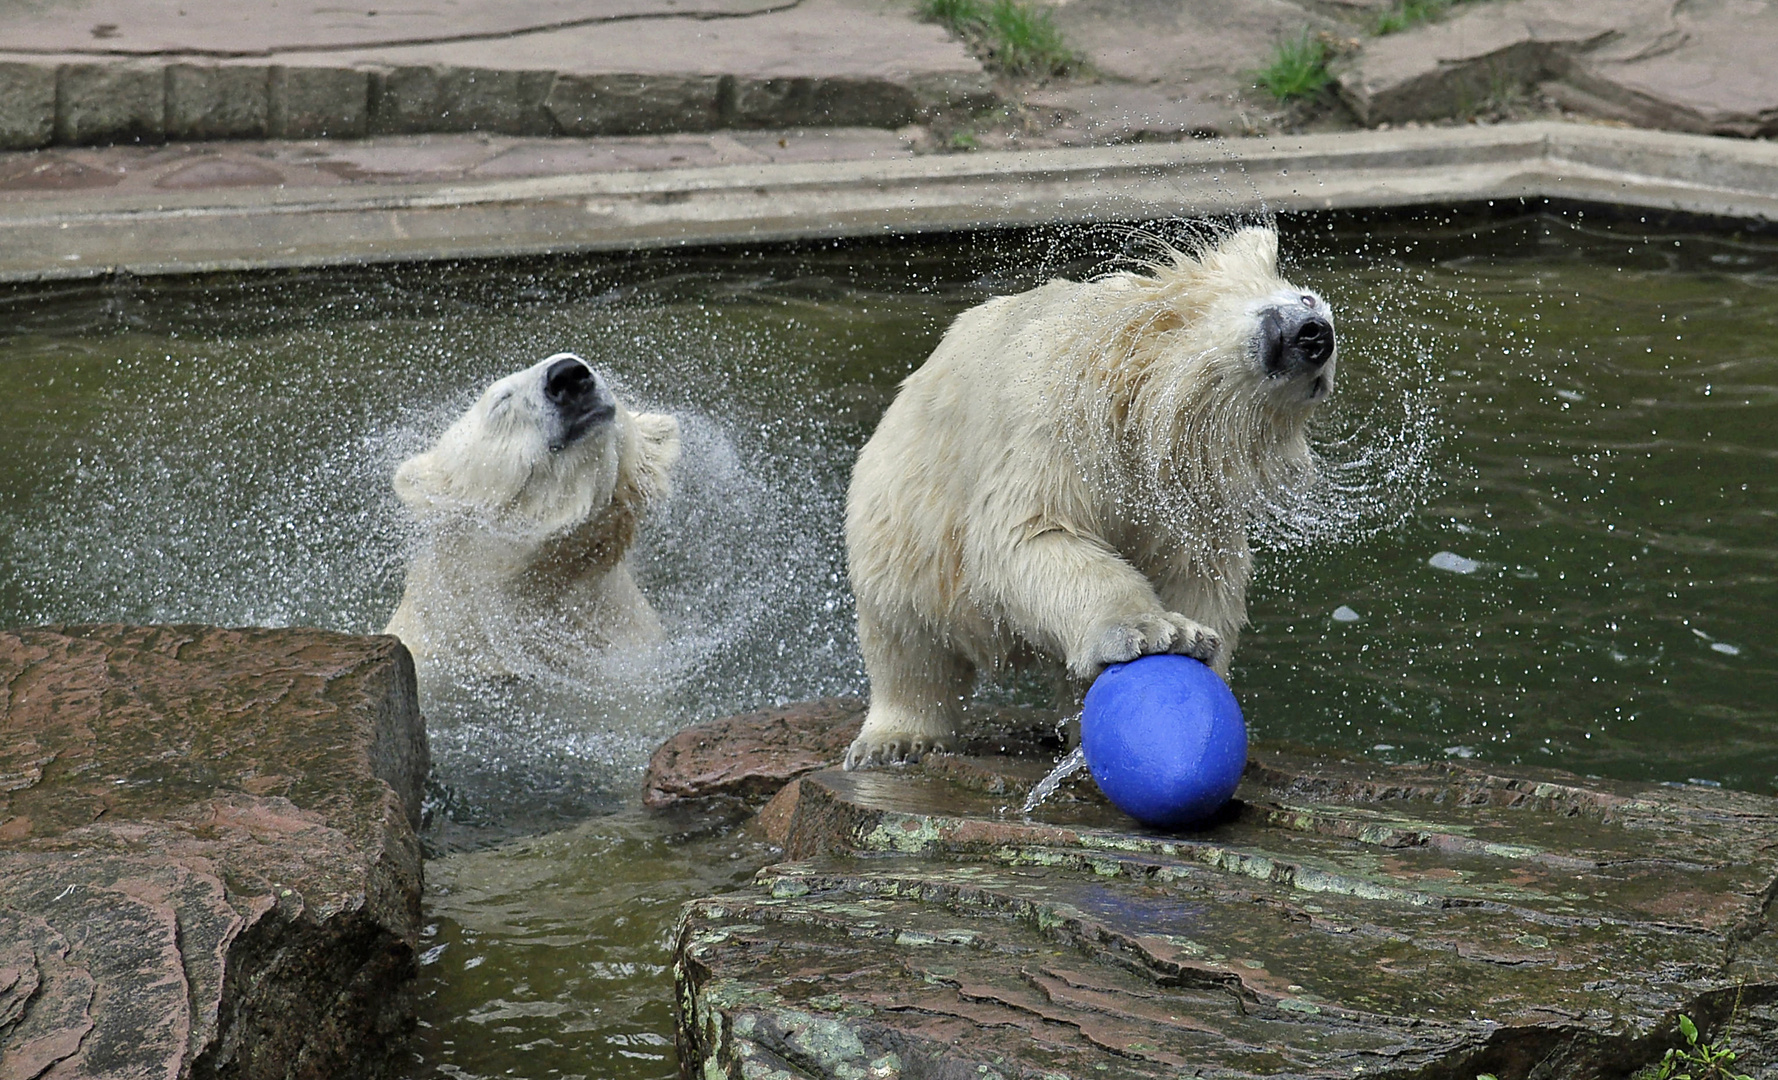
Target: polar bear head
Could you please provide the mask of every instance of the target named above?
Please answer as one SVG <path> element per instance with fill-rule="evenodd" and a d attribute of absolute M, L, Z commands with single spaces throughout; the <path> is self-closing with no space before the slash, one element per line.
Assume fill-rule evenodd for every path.
<path fill-rule="evenodd" d="M 613 516 L 612 529 L 623 534 L 616 547 L 627 547 L 635 518 L 645 506 L 669 493 L 669 473 L 680 452 L 679 427 L 670 415 L 632 412 L 619 403 L 605 379 L 575 354 L 561 352 L 496 382 L 427 451 L 401 464 L 393 481 L 398 498 L 424 523 L 470 514 L 516 538 L 555 535 L 601 515 Z"/>
<path fill-rule="evenodd" d="M 1333 392 L 1338 350 L 1333 315 L 1322 297 L 1279 276 L 1277 232 L 1268 227 L 1247 227 L 1192 250 L 1170 250 L 1143 274 L 1118 274 L 1112 282 L 1115 314 L 1090 330 L 1085 389 L 1100 408 L 1098 421 L 1133 447 L 1148 476 L 1150 494 L 1182 511 L 1194 510 L 1233 518 L 1314 474 L 1304 427 L 1312 411 Z"/>

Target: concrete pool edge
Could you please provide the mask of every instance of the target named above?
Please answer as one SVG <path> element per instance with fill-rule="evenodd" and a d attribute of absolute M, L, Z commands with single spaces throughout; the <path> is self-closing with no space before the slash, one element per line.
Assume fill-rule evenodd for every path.
<path fill-rule="evenodd" d="M 0 201 L 0 282 L 48 281 L 125 273 L 151 275 L 899 235 L 1013 226 L 1228 214 L 1452 205 L 1496 199 L 1548 199 L 1751 221 L 1778 221 L 1778 146 L 1764 142 L 1555 122 L 1326 134 L 880 160 L 589 173 L 475 182 L 374 184 L 324 188 L 240 187 L 149 195 L 88 193 Z"/>

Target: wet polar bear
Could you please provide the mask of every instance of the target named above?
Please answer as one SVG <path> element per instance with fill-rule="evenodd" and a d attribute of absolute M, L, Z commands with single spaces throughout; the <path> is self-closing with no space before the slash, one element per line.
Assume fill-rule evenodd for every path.
<path fill-rule="evenodd" d="M 423 682 L 449 675 L 507 676 L 561 668 L 594 649 L 656 641 L 662 626 L 623 561 L 644 510 L 669 493 L 669 474 L 680 453 L 679 425 L 672 416 L 632 412 L 617 401 L 606 382 L 577 355 L 562 352 L 494 383 L 427 451 L 401 464 L 394 477 L 395 493 L 421 524 L 421 544 L 408 565 L 404 596 L 384 632 L 398 636 L 414 655 Z"/>
<path fill-rule="evenodd" d="M 871 695 L 866 722 L 846 756 L 846 768 L 912 760 L 954 746 L 975 671 L 1031 651 L 1063 662 L 1070 677 L 1088 681 L 1108 664 L 1162 651 L 1193 655 L 1225 675 L 1245 609 L 1251 558 L 1247 532 L 1255 511 L 1315 474 L 1304 423 L 1333 390 L 1336 343 L 1331 315 L 1320 297 L 1279 277 L 1275 231 L 1251 226 L 1191 254 L 1175 251 L 1145 274 L 1118 273 L 1087 282 L 1057 280 L 1023 294 L 993 299 L 960 315 L 925 365 L 908 378 L 857 461 L 848 496 L 846 528 L 850 574 Z"/>

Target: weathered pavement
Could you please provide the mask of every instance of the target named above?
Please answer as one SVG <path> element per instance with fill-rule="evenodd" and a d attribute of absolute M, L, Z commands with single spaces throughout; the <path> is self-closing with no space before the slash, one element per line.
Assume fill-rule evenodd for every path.
<path fill-rule="evenodd" d="M 1335 69 L 1340 107 L 1307 110 L 1307 122 L 1332 128 L 1560 113 L 1669 130 L 1749 136 L 1778 132 L 1778 71 L 1763 60 L 1778 49 L 1778 5 L 1766 0 L 1468 0 L 1437 20 L 1385 37 L 1370 31 L 1387 0 L 1039 0 L 1085 63 L 1069 76 L 1043 80 L 999 76 L 942 28 L 919 18 L 913 0 L 488 0 L 467 6 L 441 1 L 348 9 L 311 0 L 267 6 L 207 0 L 46 0 L 0 7 L 0 149 L 170 140 L 343 138 L 466 131 L 529 137 L 612 136 L 804 127 L 902 129 L 906 143 L 926 151 L 950 144 L 1034 148 L 1269 132 L 1306 119 L 1256 89 L 1254 77 L 1279 42 L 1317 33 L 1344 45 Z"/>
<path fill-rule="evenodd" d="M 387 1075 L 413 1021 L 413 978 L 420 911 L 421 853 L 416 835 L 428 752 L 409 658 L 396 640 L 297 630 L 90 626 L 0 632 L 0 1078 L 229 1076 L 263 1078 Z"/>
<path fill-rule="evenodd" d="M 1498 775 L 1457 765 L 1384 766 L 1327 754 L 1260 748 L 1229 813 L 1204 830 L 1167 836 L 1141 831 L 1080 780 L 1027 818 L 1016 811 L 1023 791 L 1048 768 L 1048 756 L 939 757 L 909 770 L 818 771 L 791 782 L 759 815 L 790 861 L 762 870 L 753 889 L 688 905 L 677 939 L 682 1061 L 705 1076 L 1296 1076 L 1615 1078 L 1655 1059 L 1673 1042 L 1680 1012 L 1730 1038 L 1755 1076 L 1778 1076 L 1778 931 L 1770 917 L 1778 876 L 1778 800 L 1718 790 L 1585 781 L 1564 774 Z"/>
<path fill-rule="evenodd" d="M 1340 91 L 1361 122 L 1372 124 L 1460 117 L 1534 96 L 1579 114 L 1658 129 L 1751 137 L 1778 134 L 1778 70 L 1769 61 L 1778 45 L 1778 5 L 1760 0 L 1492 0 L 1460 6 L 1449 20 L 1367 42 L 1341 76 Z"/>

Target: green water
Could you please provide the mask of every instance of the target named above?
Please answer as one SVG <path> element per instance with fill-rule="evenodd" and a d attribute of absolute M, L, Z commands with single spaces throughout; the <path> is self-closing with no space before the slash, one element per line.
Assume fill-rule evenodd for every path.
<path fill-rule="evenodd" d="M 985 235 L 944 241 L 45 286 L 0 293 L 0 625 L 111 619 L 299 624 L 374 632 L 395 604 L 408 536 L 386 479 L 492 379 L 559 349 L 574 349 L 611 374 L 630 401 L 680 414 L 688 436 L 679 492 L 642 541 L 638 575 L 668 624 L 672 644 L 628 689 L 644 708 L 602 709 L 602 687 L 582 687 L 583 709 L 549 696 L 441 703 L 430 709 L 438 771 L 432 815 L 428 924 L 416 1076 L 663 1077 L 675 1074 L 665 939 L 680 901 L 739 882 L 771 854 L 741 832 L 634 810 L 636 770 L 660 737 L 685 723 L 787 700 L 863 689 L 838 536 L 846 466 L 903 375 L 919 363 L 954 313 L 988 296 L 1103 265 L 1121 239 L 1102 233 Z M 1332 492 L 1270 527 L 1234 682 L 1255 734 L 1401 758 L 1446 756 L 1768 792 L 1778 786 L 1778 653 L 1771 633 L 1778 578 L 1778 244 L 1564 216 L 1286 221 L 1291 274 L 1325 294 L 1341 318 L 1341 385 L 1318 430 Z"/>

